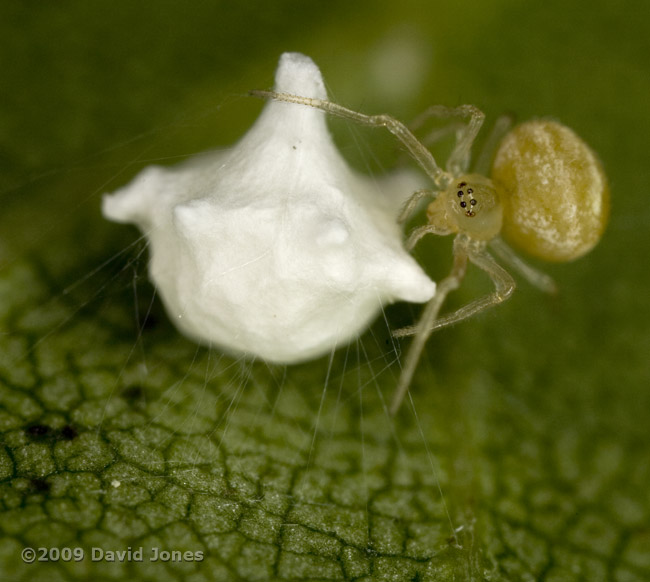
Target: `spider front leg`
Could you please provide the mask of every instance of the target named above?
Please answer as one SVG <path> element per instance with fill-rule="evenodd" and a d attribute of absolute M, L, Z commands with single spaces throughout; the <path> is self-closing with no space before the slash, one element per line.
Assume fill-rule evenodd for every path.
<path fill-rule="evenodd" d="M 516 286 L 515 282 L 511 275 L 497 263 L 484 248 L 474 249 L 469 248 L 467 252 L 469 260 L 478 267 L 488 274 L 495 286 L 494 292 L 469 303 L 450 314 L 436 320 L 431 327 L 431 332 L 446 326 L 457 323 L 491 307 L 495 306 L 509 298 Z M 404 328 L 393 333 L 396 338 L 409 333 L 400 333 L 409 328 Z"/>
<path fill-rule="evenodd" d="M 460 234 L 454 241 L 454 265 L 449 276 L 440 282 L 433 298 L 427 305 L 420 319 L 416 325 L 398 329 L 392 333 L 393 337 L 415 336 L 408 352 L 389 410 L 391 415 L 396 414 L 407 392 L 426 342 L 434 331 L 461 321 L 506 300 L 512 293 L 515 287 L 514 279 L 484 250 L 484 243 L 480 245 Z M 494 292 L 471 303 L 442 318 L 438 318 L 438 314 L 448 294 L 458 288 L 465 272 L 468 259 L 489 275 L 495 286 Z"/>
<path fill-rule="evenodd" d="M 459 287 L 466 270 L 468 256 L 463 247 L 458 242 L 458 236 L 454 242 L 454 262 L 450 274 L 438 284 L 435 294 L 426 306 L 419 321 L 416 325 L 402 328 L 392 333 L 393 337 L 401 337 L 409 335 L 415 336 L 409 349 L 389 410 L 390 415 L 394 416 L 398 410 L 408 390 L 424 347 L 434 328 L 434 323 L 443 304 L 448 294 Z"/>
<path fill-rule="evenodd" d="M 397 221 L 401 224 L 405 222 L 413 212 L 422 199 L 429 197 L 434 198 L 437 196 L 438 192 L 431 189 L 421 189 L 416 191 L 415 191 L 403 206 L 402 210 L 399 215 Z"/>
<path fill-rule="evenodd" d="M 411 252 L 419 240 L 428 234 L 433 234 L 443 236 L 450 234 L 449 230 L 434 224 L 427 224 L 413 230 L 410 235 L 406 240 L 404 244 L 406 250 Z"/>
<path fill-rule="evenodd" d="M 375 127 L 385 127 L 404 145 L 411 155 L 432 180 L 437 187 L 446 186 L 449 176 L 437 164 L 431 153 L 413 134 L 402 122 L 386 114 L 372 115 L 363 114 L 326 100 L 270 91 L 253 90 L 249 93 L 254 96 L 307 106 L 322 110 L 332 115 L 363 125 Z"/>

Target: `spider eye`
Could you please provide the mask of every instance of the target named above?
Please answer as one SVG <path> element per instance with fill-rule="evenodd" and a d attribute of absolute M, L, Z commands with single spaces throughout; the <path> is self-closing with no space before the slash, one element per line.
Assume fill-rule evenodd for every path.
<path fill-rule="evenodd" d="M 447 192 L 448 200 L 456 199 L 448 216 L 458 232 L 462 232 L 477 240 L 488 240 L 497 235 L 501 227 L 501 206 L 499 196 L 496 189 L 490 180 L 482 175 L 470 174 Z"/>

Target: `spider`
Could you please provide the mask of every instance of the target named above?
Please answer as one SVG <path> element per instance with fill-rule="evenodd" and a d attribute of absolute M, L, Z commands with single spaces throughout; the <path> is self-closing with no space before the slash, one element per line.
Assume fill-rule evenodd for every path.
<path fill-rule="evenodd" d="M 403 223 L 425 198 L 433 198 L 426 210 L 427 223 L 415 229 L 406 240 L 405 246 L 410 251 L 425 234 L 454 235 L 452 268 L 448 276 L 439 282 L 434 296 L 425 307 L 417 324 L 392 331 L 394 337 L 414 336 L 389 408 L 391 416 L 397 412 L 408 390 L 424 347 L 433 331 L 459 322 L 506 300 L 515 289 L 515 280 L 487 251 L 488 244 L 500 260 L 544 292 L 553 293 L 557 288 L 550 277 L 525 263 L 501 238 L 501 233 L 529 254 L 548 261 L 566 261 L 578 258 L 593 248 L 602 235 L 609 214 L 609 191 L 603 169 L 595 154 L 572 130 L 554 121 L 544 120 L 529 121 L 511 129 L 512 122 L 506 116 L 498 120 L 475 167 L 470 171 L 471 147 L 484 121 L 484 113 L 471 104 L 453 108 L 435 105 L 422 115 L 446 119 L 461 118 L 467 122 L 449 127 L 456 133 L 456 142 L 442 170 L 431 153 L 406 125 L 389 115 L 366 115 L 326 100 L 270 91 L 255 90 L 250 93 L 258 97 L 312 107 L 362 125 L 386 128 L 399 140 L 432 181 L 432 188 L 417 191 L 408 199 L 398 220 Z M 447 295 L 459 287 L 469 262 L 488 274 L 494 285 L 494 291 L 444 316 L 438 316 Z M 491 153 L 496 152 L 488 175 Z"/>

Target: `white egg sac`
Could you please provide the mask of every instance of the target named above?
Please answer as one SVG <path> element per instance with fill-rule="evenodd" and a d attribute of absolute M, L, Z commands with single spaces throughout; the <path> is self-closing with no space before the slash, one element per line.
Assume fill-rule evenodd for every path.
<path fill-rule="evenodd" d="M 366 177 L 350 169 L 332 142 L 322 111 L 294 104 L 268 102 L 255 124 L 232 149 L 205 154 L 173 168 L 147 167 L 128 185 L 103 199 L 103 214 L 112 221 L 136 224 L 150 241 L 150 275 L 175 325 L 190 338 L 235 354 L 244 354 L 279 363 L 295 363 L 325 354 L 359 336 L 385 304 L 397 301 L 425 302 L 434 295 L 435 285 L 405 250 L 396 217 L 401 204 L 420 184 L 417 175 L 405 172 L 387 177 Z M 282 55 L 276 75 L 275 90 L 323 99 L 327 97 L 320 71 L 310 58 L 295 52 Z"/>

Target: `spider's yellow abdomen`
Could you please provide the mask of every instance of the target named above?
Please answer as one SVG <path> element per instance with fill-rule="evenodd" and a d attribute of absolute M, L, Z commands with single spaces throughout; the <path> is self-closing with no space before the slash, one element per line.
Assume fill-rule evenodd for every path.
<path fill-rule="evenodd" d="M 585 142 L 570 129 L 553 121 L 538 120 L 524 123 L 516 127 L 504 137 L 495 157 L 491 177 L 504 191 L 504 209 L 503 234 L 510 241 L 533 256 L 549 261 L 568 261 L 578 258 L 593 248 L 600 238 L 605 228 L 609 213 L 609 190 L 602 166 L 594 153 Z"/>

